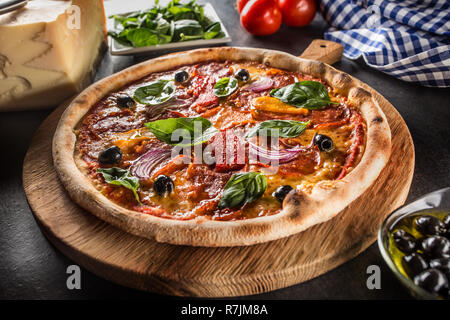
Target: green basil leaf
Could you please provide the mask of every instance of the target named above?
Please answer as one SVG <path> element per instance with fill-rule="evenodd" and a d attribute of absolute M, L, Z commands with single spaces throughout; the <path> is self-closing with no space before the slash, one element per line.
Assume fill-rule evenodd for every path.
<path fill-rule="evenodd" d="M 155 20 L 156 26 L 156 28 L 155 28 L 159 35 L 160 34 L 165 34 L 169 31 L 170 27 L 170 23 L 161 16 Z"/>
<path fill-rule="evenodd" d="M 220 209 L 228 207 L 229 208 L 233 208 L 243 206 L 244 204 L 253 202 L 260 198 L 264 193 L 267 187 L 267 179 L 264 174 L 255 172 L 242 173 L 234 174 L 227 183 L 218 205 Z"/>
<path fill-rule="evenodd" d="M 301 81 L 281 88 L 275 89 L 271 91 L 270 95 L 286 103 L 300 108 L 304 108 L 312 110 L 316 109 L 320 109 L 331 103 L 336 103 L 331 101 L 328 92 L 326 88 L 322 83 L 315 81 Z"/>
<path fill-rule="evenodd" d="M 203 29 L 199 22 L 195 20 L 185 19 L 181 20 L 179 20 L 174 22 L 173 27 L 173 37 L 175 41 L 179 40 L 183 38 L 183 36 L 203 36 Z"/>
<path fill-rule="evenodd" d="M 147 28 L 137 28 L 135 29 L 129 29 L 126 35 L 127 40 L 135 47 L 151 46 L 155 45 L 159 43 L 158 34 L 155 32 Z"/>
<path fill-rule="evenodd" d="M 247 132 L 246 137 L 250 137 L 258 135 L 271 136 L 272 130 L 278 130 L 278 136 L 285 138 L 291 137 L 295 137 L 303 133 L 306 128 L 310 123 L 310 121 L 305 122 L 290 120 L 269 120 L 262 122 L 253 127 Z"/>
<path fill-rule="evenodd" d="M 171 118 L 149 122 L 144 124 L 146 128 L 152 132 L 158 139 L 168 144 L 180 146 L 188 146 L 201 144 L 210 140 L 215 135 L 217 131 L 209 120 L 201 117 L 195 117 L 191 118 Z M 174 138 L 174 132 L 179 129 L 183 129 L 187 131 L 177 133 L 182 133 L 184 134 Z M 189 140 L 189 143 L 183 143 L 183 140 Z"/>
<path fill-rule="evenodd" d="M 219 35 L 221 32 L 221 26 L 220 22 L 215 22 L 206 28 L 204 35 L 204 38 L 207 39 L 212 39 Z"/>
<path fill-rule="evenodd" d="M 214 94 L 218 97 L 224 97 L 228 96 L 238 89 L 238 81 L 236 78 L 232 77 L 224 77 L 217 81 L 213 89 Z"/>
<path fill-rule="evenodd" d="M 157 105 L 162 103 L 168 100 L 174 96 L 175 92 L 175 86 L 173 80 L 158 80 L 147 85 L 137 88 L 134 93 L 134 99 L 140 103 L 150 105 Z"/>
<path fill-rule="evenodd" d="M 137 190 L 140 187 L 139 180 L 137 177 L 132 176 L 128 170 L 116 167 L 111 168 L 106 169 L 102 168 L 98 168 L 97 171 L 101 173 L 107 183 L 114 185 L 122 186 L 132 191 L 137 201 L 141 204 Z"/>
<path fill-rule="evenodd" d="M 226 35 L 219 28 L 219 26 L 204 15 L 204 7 L 193 0 L 187 3 L 182 3 L 177 0 L 172 0 L 166 5 L 159 5 L 157 2 L 152 8 L 141 11 L 136 11 L 126 15 L 113 15 L 109 17 L 116 21 L 116 30 L 109 30 L 108 34 L 123 45 L 136 47 L 151 46 L 173 42 L 182 41 L 187 41 L 199 39 L 209 39 L 223 37 Z"/>

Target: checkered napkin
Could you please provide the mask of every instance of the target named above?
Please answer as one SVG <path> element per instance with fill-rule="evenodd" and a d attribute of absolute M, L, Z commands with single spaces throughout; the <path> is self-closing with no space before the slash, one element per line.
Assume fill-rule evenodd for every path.
<path fill-rule="evenodd" d="M 331 27 L 325 34 L 325 39 L 341 43 L 344 47 L 344 54 L 347 58 L 356 59 L 362 56 L 368 65 L 383 72 L 405 81 L 414 82 L 425 86 L 440 87 L 450 87 L 450 0 L 399 0 L 395 1 L 381 0 L 320 0 L 320 10 Z"/>

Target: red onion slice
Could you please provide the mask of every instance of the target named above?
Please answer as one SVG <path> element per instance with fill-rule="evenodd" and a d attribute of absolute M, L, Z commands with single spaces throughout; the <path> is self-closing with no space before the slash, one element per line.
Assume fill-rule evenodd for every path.
<path fill-rule="evenodd" d="M 249 85 L 246 89 L 247 90 L 251 91 L 256 93 L 264 91 L 272 88 L 274 84 L 274 82 L 271 78 L 265 77 Z"/>
<path fill-rule="evenodd" d="M 265 149 L 256 145 L 252 143 L 249 143 L 249 154 L 255 157 L 255 159 L 261 160 L 263 163 L 274 161 L 278 161 L 278 163 L 285 163 L 291 161 L 297 157 L 300 152 L 306 150 L 300 147 L 291 149 L 271 150 Z"/>
<path fill-rule="evenodd" d="M 149 107 L 147 111 L 149 118 L 150 116 L 150 120 L 153 120 L 163 113 L 166 109 L 167 110 L 178 107 L 183 107 L 188 105 L 185 99 L 173 98 L 166 101 L 161 104 Z"/>
<path fill-rule="evenodd" d="M 171 149 L 152 149 L 147 152 L 133 162 L 129 169 L 131 174 L 136 177 L 140 179 L 149 179 L 152 175 L 152 173 L 157 166 L 163 161 L 171 157 Z"/>

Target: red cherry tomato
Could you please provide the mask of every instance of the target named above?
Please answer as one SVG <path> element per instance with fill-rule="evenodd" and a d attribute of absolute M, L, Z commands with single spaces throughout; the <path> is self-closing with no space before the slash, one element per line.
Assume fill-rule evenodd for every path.
<path fill-rule="evenodd" d="M 237 0 L 236 2 L 236 6 L 239 13 L 241 13 L 245 5 L 249 0 Z"/>
<path fill-rule="evenodd" d="M 278 0 L 278 4 L 283 16 L 283 23 L 289 26 L 299 27 L 308 25 L 314 18 L 316 11 L 316 4 L 315 0 Z"/>
<path fill-rule="evenodd" d="M 250 0 L 244 7 L 241 13 L 241 24 L 248 32 L 252 34 L 261 36 L 268 35 L 275 33 L 280 28 L 282 21 L 282 15 L 277 3 L 276 0 Z"/>

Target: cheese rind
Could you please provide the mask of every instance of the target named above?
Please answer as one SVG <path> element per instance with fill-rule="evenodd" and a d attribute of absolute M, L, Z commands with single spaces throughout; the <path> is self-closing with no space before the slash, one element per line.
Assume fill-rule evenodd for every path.
<path fill-rule="evenodd" d="M 67 98 L 83 89 L 90 82 L 92 74 L 106 45 L 105 22 L 102 0 L 81 0 L 63 1 L 35 0 L 30 2 L 22 9 L 0 16 L 0 111 L 52 108 Z"/>

